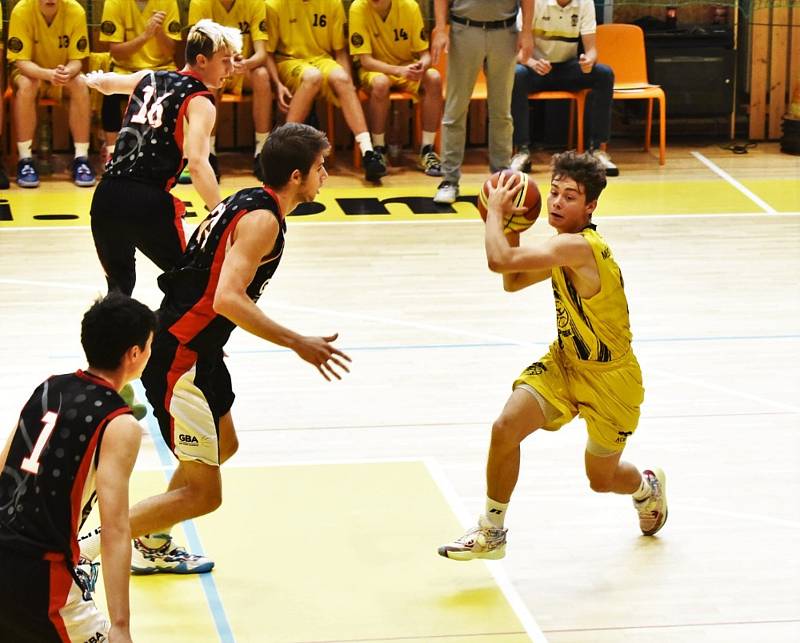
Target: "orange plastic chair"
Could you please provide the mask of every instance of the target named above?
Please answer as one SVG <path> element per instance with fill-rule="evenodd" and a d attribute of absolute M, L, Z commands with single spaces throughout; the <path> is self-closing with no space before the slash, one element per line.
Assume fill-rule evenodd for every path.
<path fill-rule="evenodd" d="M 572 91 L 558 90 L 533 92 L 528 95 L 528 100 L 570 100 L 570 106 L 568 138 L 568 144 L 569 148 L 575 147 L 578 153 L 584 153 L 584 116 L 586 99 L 590 90 L 586 89 Z M 575 133 L 574 126 L 577 121 L 577 143 L 575 140 Z"/>
<path fill-rule="evenodd" d="M 596 39 L 598 54 L 598 62 L 608 65 L 613 69 L 615 77 L 613 100 L 648 100 L 645 142 L 644 149 L 649 152 L 652 127 L 653 100 L 659 100 L 659 163 L 665 165 L 666 131 L 666 98 L 663 89 L 657 85 L 653 85 L 648 82 L 643 31 L 639 26 L 628 24 L 605 24 L 597 26 Z"/>

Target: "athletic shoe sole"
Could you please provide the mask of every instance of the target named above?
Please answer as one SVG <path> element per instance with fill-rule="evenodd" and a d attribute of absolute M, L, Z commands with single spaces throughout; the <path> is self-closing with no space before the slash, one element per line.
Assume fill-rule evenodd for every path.
<path fill-rule="evenodd" d="M 469 551 L 463 551 L 448 549 L 448 546 L 441 546 L 438 550 L 439 555 L 453 560 L 462 561 L 467 561 L 475 559 L 484 559 L 495 560 L 502 559 L 505 555 L 505 544 L 488 552 L 476 553 Z"/>

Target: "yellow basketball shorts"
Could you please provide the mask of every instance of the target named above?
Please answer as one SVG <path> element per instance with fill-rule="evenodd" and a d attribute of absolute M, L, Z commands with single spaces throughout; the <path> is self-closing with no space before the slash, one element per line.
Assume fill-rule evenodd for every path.
<path fill-rule="evenodd" d="M 391 83 L 392 90 L 399 91 L 403 91 L 411 93 L 415 96 L 414 101 L 416 102 L 419 98 L 419 94 L 420 82 L 416 81 L 411 81 L 405 78 L 398 76 L 383 74 L 382 72 L 368 71 L 363 69 L 359 69 L 358 74 L 358 79 L 361 86 L 367 91 L 376 77 L 380 75 L 387 75 Z"/>
<path fill-rule="evenodd" d="M 336 69 L 342 69 L 341 65 L 332 58 L 327 56 L 318 56 L 313 58 L 301 59 L 288 59 L 277 63 L 278 74 L 281 81 L 294 94 L 300 86 L 304 71 L 311 67 L 318 69 L 322 73 L 323 81 L 320 94 L 326 100 L 338 106 L 339 102 L 328 82 L 329 75 Z"/>
<path fill-rule="evenodd" d="M 572 360 L 561 351 L 557 344 L 553 344 L 546 355 L 526 368 L 512 385 L 514 389 L 523 384 L 534 389 L 558 412 L 544 423 L 544 430 L 557 430 L 578 415 L 586 421 L 589 437 L 595 442 L 605 448 L 615 452 L 623 451 L 629 436 L 637 429 L 644 392 L 640 366 L 631 350 L 624 357 L 610 362 L 594 362 Z"/>
<path fill-rule="evenodd" d="M 51 83 L 40 79 L 37 97 L 40 99 L 47 99 L 54 100 L 61 104 L 65 96 L 64 87 L 51 84 Z M 16 79 L 23 75 L 15 66 L 12 66 L 10 72 L 10 80 L 12 87 L 16 88 Z M 70 92 L 65 92 L 68 97 Z"/>

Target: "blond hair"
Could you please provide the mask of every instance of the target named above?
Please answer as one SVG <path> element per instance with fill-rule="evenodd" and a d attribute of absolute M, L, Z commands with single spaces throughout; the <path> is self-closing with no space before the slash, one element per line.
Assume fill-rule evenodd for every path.
<path fill-rule="evenodd" d="M 201 19 L 190 30 L 187 38 L 186 53 L 186 59 L 189 64 L 195 64 L 198 55 L 202 54 L 207 58 L 211 58 L 217 51 L 225 49 L 234 54 L 239 54 L 242 49 L 242 33 L 236 28 L 223 26 L 209 19 Z"/>

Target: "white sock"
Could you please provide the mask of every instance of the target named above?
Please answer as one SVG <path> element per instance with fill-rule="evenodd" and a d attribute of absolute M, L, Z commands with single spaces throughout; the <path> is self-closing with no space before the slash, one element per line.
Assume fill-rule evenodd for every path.
<path fill-rule="evenodd" d="M 373 145 L 376 147 L 385 147 L 385 133 L 379 134 L 373 133 L 371 136 Z"/>
<path fill-rule="evenodd" d="M 109 144 L 111 145 L 106 145 L 106 149 L 107 153 L 109 156 L 113 156 L 115 148 L 115 144 Z"/>
<path fill-rule="evenodd" d="M 269 135 L 269 131 L 261 133 L 262 132 L 255 132 L 255 149 L 254 156 L 258 156 L 263 148 L 264 145 Z"/>
<path fill-rule="evenodd" d="M 434 132 L 422 131 L 422 147 L 425 147 L 429 145 L 433 145 L 435 142 L 436 134 L 435 130 Z"/>
<path fill-rule="evenodd" d="M 159 533 L 155 534 L 146 534 L 140 537 L 139 540 L 143 545 L 149 549 L 158 549 L 171 539 L 171 535 L 168 533 Z"/>
<path fill-rule="evenodd" d="M 88 157 L 89 146 L 88 142 L 83 143 L 79 143 L 75 142 L 75 158 L 84 157 Z"/>
<path fill-rule="evenodd" d="M 32 140 L 28 140 L 26 141 L 22 141 L 17 143 L 19 159 L 32 158 Z"/>
<path fill-rule="evenodd" d="M 102 528 L 98 527 L 78 538 L 79 547 L 81 556 L 91 561 L 95 561 L 100 554 L 101 548 L 100 533 Z"/>
<path fill-rule="evenodd" d="M 632 494 L 633 500 L 640 501 L 644 500 L 650 496 L 652 492 L 652 488 L 646 478 L 642 474 L 642 479 L 639 488 Z"/>
<path fill-rule="evenodd" d="M 486 506 L 484 516 L 491 524 L 498 528 L 503 528 L 507 508 L 509 503 L 501 503 L 492 499 L 487 496 L 486 501 Z"/>
<path fill-rule="evenodd" d="M 355 139 L 359 146 L 361 150 L 362 155 L 369 151 L 373 151 L 373 146 L 371 140 L 369 132 L 365 132 L 355 135 Z"/>
<path fill-rule="evenodd" d="M 210 154 L 216 154 L 215 142 L 216 138 L 215 136 L 211 136 L 210 139 L 210 149 L 209 147 Z"/>

